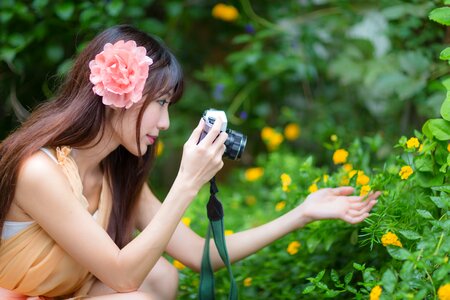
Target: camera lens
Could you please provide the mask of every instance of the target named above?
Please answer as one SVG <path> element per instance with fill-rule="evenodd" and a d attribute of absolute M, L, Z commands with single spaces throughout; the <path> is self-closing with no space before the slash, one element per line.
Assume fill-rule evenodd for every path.
<path fill-rule="evenodd" d="M 224 156 L 230 159 L 235 160 L 239 159 L 241 156 L 245 148 L 247 140 L 247 137 L 241 133 L 230 129 L 225 130 L 227 131 L 228 137 L 226 141 L 225 142 L 226 149 L 224 153 Z"/>

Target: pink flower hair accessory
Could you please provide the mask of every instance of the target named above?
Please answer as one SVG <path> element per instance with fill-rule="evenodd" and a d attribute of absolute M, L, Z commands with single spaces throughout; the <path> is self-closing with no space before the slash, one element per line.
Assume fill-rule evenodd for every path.
<path fill-rule="evenodd" d="M 103 51 L 96 55 L 94 60 L 90 61 L 89 66 L 91 73 L 89 79 L 94 85 L 93 92 L 102 97 L 103 104 L 121 108 L 125 107 L 127 109 L 142 99 L 142 94 L 146 80 L 148 76 L 149 67 L 154 61 L 146 55 L 146 49 L 141 46 L 137 46 L 136 42 L 132 40 L 127 41 L 119 40 L 114 44 L 108 43 L 104 46 Z"/>

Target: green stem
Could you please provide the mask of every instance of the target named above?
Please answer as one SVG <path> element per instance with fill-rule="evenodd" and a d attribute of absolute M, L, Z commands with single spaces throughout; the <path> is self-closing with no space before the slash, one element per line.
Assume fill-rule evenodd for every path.
<path fill-rule="evenodd" d="M 441 233 L 441 235 L 439 241 L 437 245 L 434 253 L 433 254 L 433 255 L 437 255 L 438 252 L 440 247 L 441 247 L 443 241 L 444 235 L 444 233 Z"/>
<path fill-rule="evenodd" d="M 242 120 L 235 116 L 235 114 L 238 109 L 242 104 L 248 97 L 249 94 L 255 87 L 259 82 L 257 81 L 253 81 L 248 84 L 235 96 L 230 105 L 227 112 L 227 116 L 229 116 L 230 120 L 230 122 L 234 124 L 238 124 L 242 123 Z"/>
<path fill-rule="evenodd" d="M 440 237 L 434 253 L 433 254 L 433 255 L 437 255 L 438 251 L 440 248 L 443 242 L 444 234 L 445 233 L 441 233 L 441 236 Z M 439 218 L 439 221 L 443 221 L 441 220 L 447 217 L 446 216 L 448 215 L 444 214 Z"/>
<path fill-rule="evenodd" d="M 427 270 L 425 268 L 425 274 L 426 272 L 427 276 L 431 283 L 433 288 L 434 299 L 436 299 L 436 289 L 435 289 L 433 280 L 431 276 Z"/>
<path fill-rule="evenodd" d="M 265 27 L 280 30 L 282 30 L 279 26 L 273 23 L 272 23 L 265 19 L 257 15 L 254 11 L 251 5 L 249 0 L 240 0 L 241 4 L 245 13 L 247 14 L 249 18 Z"/>

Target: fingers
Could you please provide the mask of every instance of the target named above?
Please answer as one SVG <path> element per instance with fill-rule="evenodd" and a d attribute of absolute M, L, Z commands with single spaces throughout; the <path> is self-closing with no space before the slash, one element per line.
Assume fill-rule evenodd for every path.
<path fill-rule="evenodd" d="M 367 199 L 372 200 L 376 200 L 381 194 L 381 192 L 379 191 L 374 192 L 376 193 L 370 193 L 367 197 Z"/>
<path fill-rule="evenodd" d="M 217 118 L 214 123 L 212 127 L 211 127 L 206 135 L 200 143 L 206 144 L 208 145 L 213 144 L 216 139 L 217 137 L 218 139 L 219 134 L 222 135 L 222 133 L 225 135 L 227 134 L 223 132 L 221 133 L 221 129 L 223 122 L 224 121 L 219 118 Z M 226 139 L 223 141 L 224 142 Z"/>
<path fill-rule="evenodd" d="M 193 131 L 191 134 L 191 135 L 186 143 L 193 144 L 197 144 L 200 138 L 200 136 L 202 132 L 205 125 L 203 118 L 201 118 L 197 126 Z"/>
<path fill-rule="evenodd" d="M 338 196 L 344 196 L 352 194 L 354 192 L 354 188 L 350 186 L 342 186 L 344 187 L 333 188 L 332 190 L 333 194 L 337 195 Z"/>
<path fill-rule="evenodd" d="M 354 217 L 349 215 L 344 218 L 344 222 L 345 221 L 351 224 L 356 224 L 361 222 L 369 216 L 369 213 L 364 213 L 362 214 Z"/>

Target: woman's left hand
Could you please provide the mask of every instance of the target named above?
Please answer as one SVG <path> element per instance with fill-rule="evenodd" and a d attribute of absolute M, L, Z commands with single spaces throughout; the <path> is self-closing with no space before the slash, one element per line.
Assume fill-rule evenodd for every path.
<path fill-rule="evenodd" d="M 377 202 L 377 198 L 381 193 L 379 192 L 371 193 L 365 196 L 350 196 L 354 191 L 354 187 L 340 187 L 336 188 L 327 188 L 321 189 L 309 195 L 301 205 L 297 208 L 303 217 L 302 220 L 303 225 L 316 220 L 329 219 L 340 219 L 346 222 L 353 224 L 359 223 L 369 216 L 369 212 Z"/>

